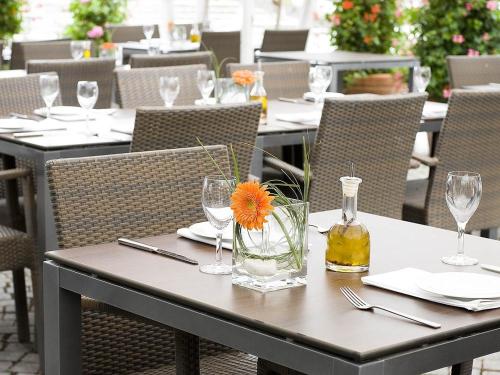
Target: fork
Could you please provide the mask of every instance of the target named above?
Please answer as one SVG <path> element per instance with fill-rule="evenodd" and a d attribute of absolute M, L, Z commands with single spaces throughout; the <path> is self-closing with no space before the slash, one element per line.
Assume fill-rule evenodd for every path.
<path fill-rule="evenodd" d="M 441 324 L 437 323 L 400 312 L 392 309 L 377 305 L 372 305 L 368 303 L 360 297 L 348 287 L 341 287 L 340 289 L 342 293 L 352 305 L 358 309 L 363 310 L 368 310 L 379 309 L 419 323 L 432 328 L 436 329 L 441 328 Z"/>

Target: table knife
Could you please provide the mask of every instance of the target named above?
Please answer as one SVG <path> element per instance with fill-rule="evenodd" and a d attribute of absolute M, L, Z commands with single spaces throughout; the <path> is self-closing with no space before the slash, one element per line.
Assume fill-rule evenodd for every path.
<path fill-rule="evenodd" d="M 494 272 L 500 273 L 500 266 L 489 265 L 485 264 L 481 264 L 480 267 L 483 269 Z"/>
<path fill-rule="evenodd" d="M 198 261 L 184 256 L 179 254 L 175 253 L 139 242 L 124 238 L 119 238 L 118 241 L 119 244 L 133 248 L 153 253 L 164 256 L 194 265 L 198 265 Z"/>

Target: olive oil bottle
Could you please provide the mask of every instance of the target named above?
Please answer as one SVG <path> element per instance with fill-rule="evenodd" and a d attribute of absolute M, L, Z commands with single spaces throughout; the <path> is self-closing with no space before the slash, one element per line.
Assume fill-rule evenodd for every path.
<path fill-rule="evenodd" d="M 357 216 L 357 199 L 358 187 L 362 180 L 356 177 L 342 177 L 340 180 L 342 184 L 343 197 L 342 206 L 342 219 L 331 228 L 327 235 L 326 268 L 333 271 L 342 272 L 363 272 L 369 270 L 370 256 L 370 235 L 365 225 L 358 221 Z"/>
<path fill-rule="evenodd" d="M 254 72 L 255 79 L 255 83 L 250 93 L 250 101 L 257 101 L 261 103 L 261 107 L 262 109 L 261 114 L 260 123 L 263 124 L 267 123 L 267 110 L 268 106 L 267 95 L 266 91 L 264 87 L 264 71 L 258 70 Z"/>

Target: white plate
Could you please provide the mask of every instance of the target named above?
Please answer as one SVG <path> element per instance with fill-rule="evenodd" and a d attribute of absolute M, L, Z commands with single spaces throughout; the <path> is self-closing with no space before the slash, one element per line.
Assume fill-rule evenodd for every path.
<path fill-rule="evenodd" d="M 417 286 L 423 290 L 431 293 L 448 297 L 466 299 L 475 299 L 500 298 L 500 277 L 474 273 L 458 272 L 447 272 L 431 274 L 417 280 Z"/>
<path fill-rule="evenodd" d="M 189 229 L 193 234 L 204 237 L 216 239 L 216 231 L 214 227 L 208 222 L 200 222 L 202 223 L 197 223 L 190 226 Z M 233 236 L 232 231 L 233 226 L 231 222 L 223 231 L 223 240 L 232 240 Z"/>
<path fill-rule="evenodd" d="M 29 124 L 33 125 L 33 121 L 26 120 L 20 119 L 0 119 L 0 129 L 11 129 L 15 130 L 22 129 L 27 125 Z"/>
<path fill-rule="evenodd" d="M 72 106 L 55 106 L 51 108 L 50 113 L 51 115 L 60 116 L 65 116 L 84 115 L 84 111 L 80 107 Z M 40 108 L 33 111 L 36 112 L 34 113 L 39 115 L 46 116 L 47 113 L 46 108 Z"/>

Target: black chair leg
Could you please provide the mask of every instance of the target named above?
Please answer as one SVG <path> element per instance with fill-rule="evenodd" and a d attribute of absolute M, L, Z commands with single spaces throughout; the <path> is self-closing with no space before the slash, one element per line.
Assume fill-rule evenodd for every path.
<path fill-rule="evenodd" d="M 29 323 L 28 313 L 27 300 L 25 280 L 24 269 L 19 269 L 17 270 L 13 270 L 13 280 L 15 303 L 18 336 L 19 342 L 24 343 L 30 341 Z"/>
<path fill-rule="evenodd" d="M 451 375 L 472 375 L 473 361 L 472 359 L 471 361 L 469 361 L 454 365 L 452 367 Z"/>
<path fill-rule="evenodd" d="M 176 350 L 175 354 L 176 368 L 176 375 L 200 375 L 199 350 L 199 337 L 179 330 L 175 330 L 175 342 Z"/>

